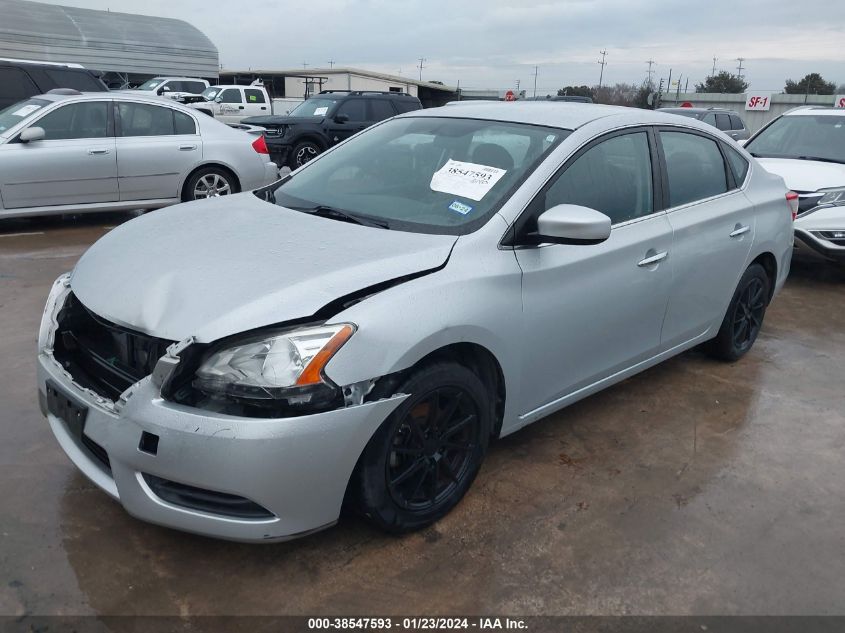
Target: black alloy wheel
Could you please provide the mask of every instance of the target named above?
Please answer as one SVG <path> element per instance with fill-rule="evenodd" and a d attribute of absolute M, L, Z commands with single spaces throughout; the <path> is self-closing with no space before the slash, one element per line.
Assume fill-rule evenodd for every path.
<path fill-rule="evenodd" d="M 761 330 L 770 295 L 771 282 L 764 268 L 759 264 L 752 264 L 744 273 L 737 286 L 718 333 L 715 338 L 703 345 L 703 350 L 715 358 L 731 362 L 737 360 L 749 351 L 755 342 Z"/>

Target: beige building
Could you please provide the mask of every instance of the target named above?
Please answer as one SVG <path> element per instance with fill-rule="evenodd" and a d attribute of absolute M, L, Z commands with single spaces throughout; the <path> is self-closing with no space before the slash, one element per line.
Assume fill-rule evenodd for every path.
<path fill-rule="evenodd" d="M 220 71 L 220 83 L 248 84 L 257 79 L 261 79 L 272 98 L 278 99 L 305 98 L 326 90 L 403 92 L 418 97 L 425 107 L 432 107 L 443 104 L 457 98 L 457 88 L 437 83 L 420 81 L 407 77 L 397 76 L 359 69 L 334 67 L 336 68 L 272 70 Z"/>

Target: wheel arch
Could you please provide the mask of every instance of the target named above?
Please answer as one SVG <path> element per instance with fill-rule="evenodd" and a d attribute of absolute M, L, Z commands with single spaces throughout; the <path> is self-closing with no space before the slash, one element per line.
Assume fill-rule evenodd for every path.
<path fill-rule="evenodd" d="M 769 280 L 769 294 L 768 301 L 771 301 L 774 294 L 778 276 L 778 268 L 776 256 L 770 252 L 766 251 L 757 256 L 749 265 L 758 264 L 762 266 Z"/>

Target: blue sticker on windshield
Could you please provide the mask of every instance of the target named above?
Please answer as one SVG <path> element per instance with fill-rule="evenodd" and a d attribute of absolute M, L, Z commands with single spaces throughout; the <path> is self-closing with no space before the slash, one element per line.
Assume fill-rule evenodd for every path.
<path fill-rule="evenodd" d="M 449 205 L 449 209 L 462 215 L 467 215 L 472 211 L 473 207 L 469 205 L 463 203 L 457 200 L 455 200 Z"/>

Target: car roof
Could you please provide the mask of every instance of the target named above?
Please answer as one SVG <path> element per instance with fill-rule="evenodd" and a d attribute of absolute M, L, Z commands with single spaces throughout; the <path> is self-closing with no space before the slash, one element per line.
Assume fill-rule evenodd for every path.
<path fill-rule="evenodd" d="M 142 91 L 129 90 L 127 91 L 89 92 L 80 92 L 76 94 L 64 94 L 48 93 L 37 95 L 32 95 L 27 99 L 39 99 L 53 102 L 68 101 L 79 101 L 113 99 L 120 100 L 141 101 L 159 105 L 166 105 L 177 106 L 187 111 L 193 110 L 185 107 L 171 99 L 154 95 L 149 95 Z"/>
<path fill-rule="evenodd" d="M 630 125 L 643 124 L 678 123 L 682 121 L 684 125 L 704 129 L 709 127 L 695 120 L 668 113 L 628 107 L 568 102 L 537 101 L 515 102 L 479 101 L 477 102 L 461 102 L 461 107 L 449 106 L 420 110 L 401 115 L 405 117 L 413 116 L 422 117 L 428 116 L 479 119 L 531 124 L 574 130 L 598 119 L 613 117 L 621 124 Z"/>
<path fill-rule="evenodd" d="M 659 108 L 660 111 L 671 112 L 675 112 L 679 111 L 700 113 L 715 112 L 720 112 L 736 114 L 736 112 L 728 108 L 710 107 L 712 108 L 694 107 L 679 107 L 671 107 Z"/>

